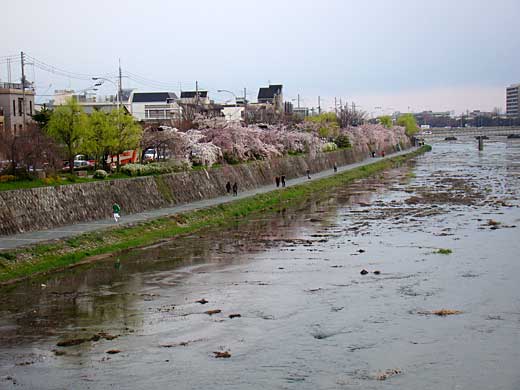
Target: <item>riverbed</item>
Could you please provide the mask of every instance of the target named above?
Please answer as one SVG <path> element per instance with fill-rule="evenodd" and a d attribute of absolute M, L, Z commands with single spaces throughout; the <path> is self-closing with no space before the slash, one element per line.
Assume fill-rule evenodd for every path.
<path fill-rule="evenodd" d="M 497 137 L 487 141 L 483 152 L 478 151 L 475 139 L 433 143 L 433 151 L 399 167 L 332 191 L 286 209 L 260 214 L 217 229 L 210 229 L 152 247 L 131 251 L 107 260 L 3 289 L 0 299 L 0 388 L 57 389 L 356 389 L 520 389 L 520 142 Z"/>

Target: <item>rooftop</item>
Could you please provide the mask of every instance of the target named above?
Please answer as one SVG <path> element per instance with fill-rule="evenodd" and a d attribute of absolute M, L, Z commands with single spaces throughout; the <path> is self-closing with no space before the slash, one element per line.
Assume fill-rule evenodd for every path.
<path fill-rule="evenodd" d="M 208 94 L 208 91 L 204 91 L 200 90 L 198 91 L 181 91 L 181 99 L 184 98 L 195 98 L 198 92 L 198 96 L 202 98 L 206 98 Z"/>
<path fill-rule="evenodd" d="M 268 87 L 259 88 L 258 99 L 273 99 L 276 95 L 280 95 L 282 92 L 283 85 L 271 85 Z"/>
<path fill-rule="evenodd" d="M 172 92 L 134 92 L 132 98 L 132 103 L 153 103 L 162 102 L 166 103 L 170 99 L 177 99 L 177 95 Z"/>

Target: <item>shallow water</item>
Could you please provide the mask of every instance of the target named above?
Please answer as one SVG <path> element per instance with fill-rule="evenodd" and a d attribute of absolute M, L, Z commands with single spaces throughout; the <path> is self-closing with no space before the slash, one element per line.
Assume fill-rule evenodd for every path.
<path fill-rule="evenodd" d="M 153 247 L 120 255 L 120 268 L 113 259 L 10 288 L 0 297 L 0 388 L 77 389 L 99 388 L 160 389 L 203 389 L 214 388 L 249 389 L 520 389 L 520 234 L 520 143 L 498 138 L 487 142 L 483 152 L 478 152 L 475 139 L 435 143 L 433 151 L 404 166 L 339 189 L 284 211 L 257 216 L 225 228 L 209 230 Z M 91 337 L 102 332 L 101 338 L 64 348 L 56 345 L 60 341 Z M 443 317 L 427 314 L 438 309 L 461 310 L 460 314 Z M 229 351 L 231 358 L 215 358 L 213 351 Z M 440 248 L 452 249 L 449 255 L 433 253 Z M 211 316 L 204 312 L 218 309 L 222 311 Z M 204 297 L 208 304 L 196 303 Z M 229 314 L 242 315 L 230 320 Z"/>

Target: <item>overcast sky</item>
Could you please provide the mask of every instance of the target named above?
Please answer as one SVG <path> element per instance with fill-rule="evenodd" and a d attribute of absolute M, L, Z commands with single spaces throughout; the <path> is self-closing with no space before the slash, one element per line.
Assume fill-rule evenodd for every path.
<path fill-rule="evenodd" d="M 211 0 L 183 1 L 91 0 L 87 1 L 45 0 L 3 1 L 0 29 L 0 79 L 7 81 L 7 66 L 2 57 L 24 51 L 38 60 L 71 72 L 93 75 L 116 74 L 120 57 L 124 76 L 131 72 L 135 75 L 123 80 L 124 85 L 146 90 L 194 88 L 195 80 L 215 98 L 222 101 L 231 95 L 217 94 L 216 89 L 228 89 L 240 96 L 247 87 L 249 99 L 255 100 L 259 87 L 270 83 L 283 83 L 285 100 L 295 99 L 300 92 L 302 105 L 317 106 L 317 96 L 322 95 L 322 107 L 333 107 L 335 95 L 343 101 L 355 101 L 367 111 L 377 114 L 381 110 L 419 111 L 424 109 L 461 111 L 468 109 L 490 110 L 505 105 L 505 86 L 520 82 L 520 1 L 516 0 L 356 0 L 283 0 Z M 26 76 L 36 83 L 38 95 L 51 94 L 54 89 L 69 87 L 80 89 L 92 85 L 88 81 L 59 76 L 29 65 Z M 12 79 L 19 78 L 19 63 L 12 63 Z M 161 82 L 161 85 L 145 85 L 138 76 Z M 109 93 L 115 88 L 107 83 L 102 92 Z"/>

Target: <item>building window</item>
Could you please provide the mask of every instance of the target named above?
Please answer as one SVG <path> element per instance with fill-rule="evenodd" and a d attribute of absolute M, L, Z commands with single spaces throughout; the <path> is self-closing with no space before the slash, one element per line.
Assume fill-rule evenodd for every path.
<path fill-rule="evenodd" d="M 32 117 L 33 114 L 33 106 L 32 101 L 29 101 L 30 110 L 29 113 Z"/>
<path fill-rule="evenodd" d="M 12 116 L 16 116 L 16 100 L 13 99 L 13 105 Z"/>
<path fill-rule="evenodd" d="M 23 106 L 23 98 L 18 98 L 18 110 L 19 116 L 23 116 L 24 107 Z"/>

